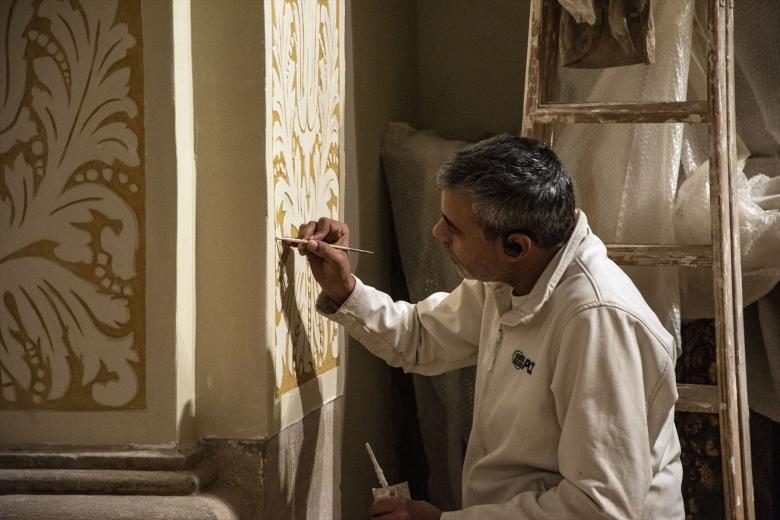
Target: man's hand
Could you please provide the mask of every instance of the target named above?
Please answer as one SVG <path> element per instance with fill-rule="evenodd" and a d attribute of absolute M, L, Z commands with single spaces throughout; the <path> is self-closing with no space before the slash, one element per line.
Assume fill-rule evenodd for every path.
<path fill-rule="evenodd" d="M 411 500 L 403 497 L 395 497 L 393 498 L 385 498 L 376 500 L 372 505 L 370 511 L 372 519 L 395 520 L 439 520 L 441 516 L 442 511 L 426 501 Z"/>
<path fill-rule="evenodd" d="M 351 293 L 355 285 L 347 252 L 331 248 L 330 244 L 348 246 L 349 229 L 345 223 L 323 217 L 316 221 L 310 221 L 299 229 L 298 238 L 310 240 L 310 243 L 298 245 L 299 253 L 307 256 L 313 274 L 326 296 L 336 304 L 341 305 Z"/>

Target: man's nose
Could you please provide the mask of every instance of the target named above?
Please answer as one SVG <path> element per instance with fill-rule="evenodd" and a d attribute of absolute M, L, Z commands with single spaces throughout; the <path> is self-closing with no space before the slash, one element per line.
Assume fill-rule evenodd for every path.
<path fill-rule="evenodd" d="M 435 223 L 432 229 L 432 233 L 434 237 L 442 241 L 445 241 L 446 237 L 443 230 L 443 219 L 439 218 Z"/>

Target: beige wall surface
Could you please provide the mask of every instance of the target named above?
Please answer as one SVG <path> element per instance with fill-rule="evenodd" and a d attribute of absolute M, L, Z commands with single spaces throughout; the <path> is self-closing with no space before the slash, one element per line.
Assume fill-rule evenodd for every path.
<path fill-rule="evenodd" d="M 523 100 L 529 8 L 530 2 L 524 0 L 417 0 L 419 54 L 420 122 L 422 129 L 435 129 L 445 136 L 473 141 L 492 133 L 507 132 L 516 134 L 520 131 Z"/>
<path fill-rule="evenodd" d="M 105 126 L 95 129 L 88 124 L 83 127 L 92 131 L 99 155 L 84 167 L 73 171 L 72 183 L 118 185 L 117 192 L 142 193 L 145 197 L 145 219 L 140 212 L 120 219 L 114 214 L 124 206 L 104 193 L 99 208 L 100 219 L 118 219 L 119 225 L 111 224 L 112 233 L 104 231 L 99 235 L 101 244 L 112 243 L 116 247 L 121 245 L 121 232 L 131 230 L 133 225 L 145 224 L 145 240 L 133 245 L 146 253 L 145 356 L 136 362 L 145 366 L 145 380 L 139 379 L 138 386 L 145 389 L 145 402 L 128 411 L 6 411 L 1 413 L 0 443 L 149 444 L 172 444 L 178 440 L 175 410 L 175 272 L 176 170 L 173 136 L 171 9 L 165 2 L 124 2 L 119 11 L 121 17 L 129 11 L 141 12 L 142 20 L 123 26 L 121 21 L 110 31 L 101 33 L 106 38 L 119 38 L 128 27 L 144 31 L 134 36 L 144 49 L 154 49 L 154 53 L 144 52 L 143 70 L 109 66 L 122 57 L 122 45 L 107 55 L 102 73 L 114 77 L 102 87 L 116 89 L 118 101 L 106 105 L 98 112 Z M 129 95 L 133 97 L 134 88 L 159 95 L 147 96 L 137 117 L 131 110 L 125 115 L 144 120 L 123 131 L 120 112 L 127 109 L 128 102 L 122 101 L 124 80 L 135 78 L 144 80 L 129 89 Z M 133 263 L 117 264 L 124 259 L 113 249 L 111 261 L 104 266 L 97 252 L 95 258 L 102 270 L 93 275 L 125 272 Z M 134 141 L 130 133 L 136 133 L 138 153 L 142 153 L 144 180 L 123 170 L 122 165 L 132 164 Z M 60 88 L 76 89 L 84 79 L 71 69 L 60 86 L 51 90 L 52 95 Z M 113 2 L 92 5 L 96 17 L 110 18 Z M 50 36 L 65 50 L 68 40 L 52 24 Z M 45 52 L 53 52 L 52 63 L 64 72 L 69 65 L 57 65 L 58 50 L 44 40 Z M 40 9 L 69 9 L 66 4 L 40 3 Z M 50 76 L 57 73 L 44 60 L 37 65 Z M 67 117 L 63 105 L 52 108 L 54 117 Z M 96 213 L 74 214 L 75 222 L 89 222 L 85 220 Z M 101 168 L 97 177 L 89 168 L 97 170 L 100 161 L 105 161 L 113 172 Z M 72 374 L 72 384 L 83 384 L 83 376 L 77 371 Z M 72 60 L 75 55 L 73 49 L 63 53 L 62 59 Z M 101 371 L 99 377 L 115 381 L 122 380 Z M 41 24 L 37 41 L 39 45 L 46 28 Z M 143 286 L 133 288 L 132 293 L 140 295 L 144 293 Z M 100 348 L 111 346 L 114 340 L 108 338 Z M 59 146 L 56 140 L 48 139 L 48 146 Z M 93 73 L 100 73 L 100 65 L 95 63 Z M 107 309 L 98 308 L 94 310 L 98 316 Z M 96 195 L 85 198 L 97 203 Z M 114 291 L 110 282 L 107 291 Z M 111 328 L 103 326 L 101 333 Z"/>
<path fill-rule="evenodd" d="M 273 324 L 266 322 L 266 302 L 267 262 L 267 186 L 265 162 L 265 96 L 264 15 L 262 3 L 248 0 L 196 0 L 192 3 L 193 61 L 196 148 L 198 179 L 197 212 L 197 294 L 198 311 L 196 368 L 197 378 L 197 424 L 200 435 L 234 438 L 262 437 L 268 433 L 268 422 L 273 403 L 273 357 L 265 336 Z"/>
<path fill-rule="evenodd" d="M 391 286 L 393 230 L 387 190 L 380 163 L 379 150 L 386 123 L 398 120 L 416 122 L 417 106 L 417 41 L 415 1 L 354 0 L 348 3 L 347 14 L 347 67 L 347 118 L 345 219 L 351 230 L 351 244 L 374 251 L 376 255 L 357 255 L 353 257 L 353 269 L 362 280 L 388 292 Z M 341 505 L 343 518 L 364 518 L 371 500 L 370 487 L 375 480 L 364 446 L 365 442 L 370 442 L 390 479 L 398 475 L 392 435 L 390 368 L 352 339 L 347 342 L 342 445 Z"/>

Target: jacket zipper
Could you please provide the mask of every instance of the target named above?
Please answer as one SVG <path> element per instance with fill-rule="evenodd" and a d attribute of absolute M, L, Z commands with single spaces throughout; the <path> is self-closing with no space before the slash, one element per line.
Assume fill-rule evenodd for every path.
<path fill-rule="evenodd" d="M 498 356 L 498 353 L 502 344 L 505 331 L 504 325 L 499 325 L 498 336 L 495 342 L 495 344 L 490 354 L 488 361 L 488 371 L 492 371 L 495 365 L 496 360 Z"/>
<path fill-rule="evenodd" d="M 485 424 L 486 418 L 486 408 L 483 404 L 489 384 L 489 380 L 488 373 L 492 371 L 500 348 L 503 341 L 505 330 L 503 325 L 499 325 L 498 335 L 492 349 L 488 353 L 485 361 L 487 365 L 487 373 L 483 373 L 478 406 L 479 417 L 482 424 Z M 480 439 L 481 450 L 486 454 L 488 453 L 487 448 L 484 443 L 484 439 Z"/>

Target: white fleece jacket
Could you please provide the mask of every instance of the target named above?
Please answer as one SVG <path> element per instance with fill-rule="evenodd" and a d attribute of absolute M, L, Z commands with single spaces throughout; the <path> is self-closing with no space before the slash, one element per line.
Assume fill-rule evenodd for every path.
<path fill-rule="evenodd" d="M 684 519 L 681 480 L 680 446 L 673 420 L 674 406 L 677 396 L 674 372 L 676 352 L 673 340 L 623 271 L 608 258 L 603 243 L 590 231 L 584 213 L 580 212 L 572 237 L 551 262 L 528 296 L 513 296 L 509 285 L 466 280 L 450 294 L 437 293 L 414 305 L 396 301 L 357 280 L 355 290 L 338 309 L 322 295 L 317 306 L 322 313 L 345 326 L 348 332 L 377 356 L 407 371 L 431 375 L 477 363 L 474 417 L 463 470 L 463 510 L 444 513 L 442 520 L 489 519 Z"/>

